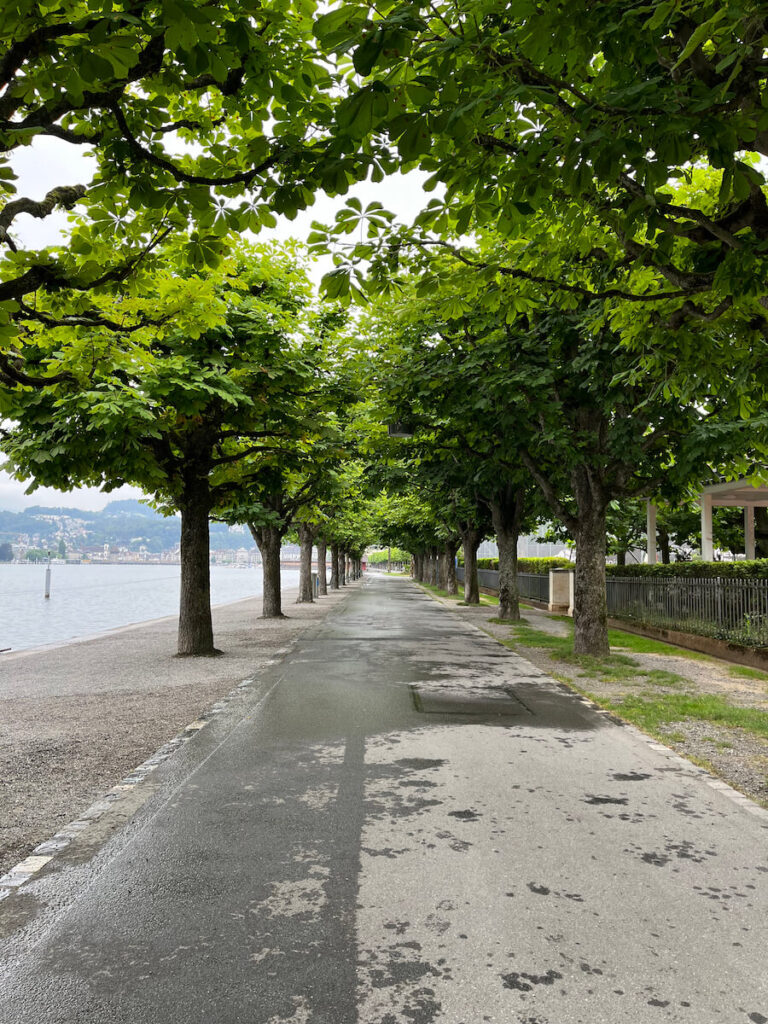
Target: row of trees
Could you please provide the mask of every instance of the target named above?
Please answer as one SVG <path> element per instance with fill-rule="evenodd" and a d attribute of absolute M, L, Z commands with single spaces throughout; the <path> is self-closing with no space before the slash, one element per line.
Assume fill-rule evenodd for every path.
<path fill-rule="evenodd" d="M 346 563 L 360 558 L 366 538 L 359 537 L 348 510 L 354 508 L 356 469 L 349 464 L 343 412 L 351 387 L 330 329 L 339 318 L 338 310 L 316 307 L 301 259 L 293 248 L 236 245 L 216 271 L 178 273 L 178 244 L 167 244 L 152 287 L 130 303 L 142 307 L 140 315 L 156 322 L 117 342 L 108 327 L 31 326 L 25 345 L 26 367 L 48 364 L 56 352 L 66 352 L 58 378 L 42 386 L 17 386 L 0 392 L 0 412 L 9 422 L 2 430 L 2 446 L 18 476 L 38 484 L 66 489 L 85 484 L 114 488 L 128 482 L 144 489 L 161 511 L 181 516 L 181 594 L 178 652 L 184 655 L 214 655 L 209 573 L 209 520 L 247 524 L 261 551 L 264 577 L 264 616 L 281 617 L 280 549 L 283 538 L 293 530 L 303 550 L 299 601 L 312 601 L 311 550 L 316 543 L 323 568 L 328 545 L 332 552 L 332 588 L 344 581 Z M 114 317 L 125 299 L 108 295 L 99 304 Z"/>
<path fill-rule="evenodd" d="M 575 650 L 599 655 L 607 651 L 604 574 L 609 509 L 636 497 L 655 497 L 676 505 L 693 483 L 765 464 L 766 308 L 765 238 L 768 224 L 763 156 L 768 150 L 764 106 L 768 25 L 758 4 L 617 5 L 607 0 L 563 7 L 556 0 L 508 5 L 494 0 L 402 4 L 389 0 L 375 7 L 351 3 L 321 19 L 315 31 L 325 44 L 351 57 L 349 104 L 361 135 L 373 130 L 394 143 L 403 166 L 420 166 L 437 194 L 411 227 L 398 227 L 387 212 L 350 203 L 330 230 L 317 227 L 316 246 L 337 246 L 337 266 L 327 282 L 330 294 L 388 295 L 390 305 L 371 319 L 371 335 L 385 340 L 379 387 L 387 392 L 394 419 L 410 420 L 415 436 L 406 458 L 428 494 L 437 479 L 444 487 L 436 502 L 443 510 L 451 499 L 476 508 L 454 520 L 471 566 L 473 542 L 490 514 L 499 543 L 504 615 L 515 615 L 514 540 L 526 516 L 543 508 L 576 541 Z"/>
<path fill-rule="evenodd" d="M 136 482 L 182 518 L 183 586 L 180 651 L 213 652 L 207 596 L 207 523 L 211 517 L 248 523 L 270 567 L 284 531 L 323 528 L 325 542 L 359 547 L 372 521 L 362 502 L 371 494 L 413 495 L 418 507 L 376 530 L 419 554 L 462 543 L 470 570 L 479 539 L 492 527 L 500 543 L 503 615 L 516 615 L 516 537 L 531 522 L 554 518 L 576 542 L 576 650 L 599 654 L 607 650 L 604 579 L 608 517 L 616 502 L 654 496 L 675 505 L 695 481 L 765 463 L 768 210 L 762 156 L 768 152 L 765 94 L 768 26 L 757 2 L 621 5 L 601 0 L 563 9 L 556 0 L 508 5 L 500 0 L 386 0 L 320 9 L 312 0 L 268 0 L 256 9 L 239 1 L 176 0 L 158 5 L 81 0 L 66 7 L 21 8 L 3 23 L 0 62 L 0 381 L 5 450 L 20 475 L 41 483 Z M 378 205 L 350 200 L 331 227 L 317 226 L 311 245 L 336 257 L 324 288 L 331 301 L 374 300 L 358 324 L 314 303 L 295 253 L 233 245 L 233 235 L 265 228 L 311 204 L 318 193 L 343 194 L 353 182 L 419 166 L 436 195 L 408 227 Z M 99 169 L 91 183 L 53 188 L 42 201 L 14 196 L 13 152 L 38 140 L 92 149 Z M 63 207 L 77 214 L 65 243 L 55 248 L 24 250 L 16 229 L 22 214 L 44 219 Z M 391 419 L 409 422 L 414 440 L 390 445 L 374 427 Z"/>

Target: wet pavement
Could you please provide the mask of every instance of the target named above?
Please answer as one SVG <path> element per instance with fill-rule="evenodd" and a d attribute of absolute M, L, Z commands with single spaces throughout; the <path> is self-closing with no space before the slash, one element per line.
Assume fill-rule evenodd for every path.
<path fill-rule="evenodd" d="M 407 580 L 371 577 L 300 638 L 286 657 L 155 771 L 132 817 L 72 845 L 0 906 L 0 1020 L 5 1024 L 432 1024 L 604 1024 L 684 1021 L 699 1024 L 768 1024 L 768 818 L 739 803 L 701 771 L 591 709 L 531 665 L 443 607 Z"/>

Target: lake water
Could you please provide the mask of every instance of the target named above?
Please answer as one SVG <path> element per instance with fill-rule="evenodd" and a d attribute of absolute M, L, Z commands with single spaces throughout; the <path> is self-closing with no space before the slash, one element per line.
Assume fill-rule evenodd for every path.
<path fill-rule="evenodd" d="M 176 565 L 51 565 L 51 598 L 44 599 L 46 565 L 40 564 L 0 564 L 0 648 L 23 649 L 58 643 L 139 622 L 178 614 L 180 575 L 180 567 Z M 211 604 L 220 605 L 262 594 L 262 568 L 243 568 L 211 566 Z M 282 570 L 283 590 L 298 587 L 298 570 Z"/>

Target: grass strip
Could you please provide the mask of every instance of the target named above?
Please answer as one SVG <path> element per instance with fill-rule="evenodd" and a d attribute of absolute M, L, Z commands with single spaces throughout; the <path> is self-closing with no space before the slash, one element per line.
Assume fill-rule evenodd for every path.
<path fill-rule="evenodd" d="M 620 647 L 639 654 L 647 653 L 686 658 L 690 660 L 707 661 L 712 660 L 709 656 L 700 652 L 690 650 L 648 637 L 615 629 L 608 629 L 609 642 L 612 647 Z"/>
<path fill-rule="evenodd" d="M 670 734 L 661 734 L 662 727 L 688 719 L 708 722 L 728 728 L 739 728 L 758 736 L 768 738 L 768 715 L 760 709 L 737 707 L 730 704 L 720 696 L 714 695 L 667 694 L 657 695 L 648 693 L 629 694 L 618 700 L 610 700 L 592 697 L 596 702 L 646 731 L 668 738 Z"/>
<path fill-rule="evenodd" d="M 731 676 L 735 677 L 760 680 L 768 680 L 768 675 L 765 671 L 745 666 L 735 665 L 728 668 L 728 672 Z"/>

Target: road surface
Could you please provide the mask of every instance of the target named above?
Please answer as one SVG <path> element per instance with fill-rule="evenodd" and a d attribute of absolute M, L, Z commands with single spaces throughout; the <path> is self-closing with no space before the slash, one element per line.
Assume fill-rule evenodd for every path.
<path fill-rule="evenodd" d="M 370 577 L 322 622 L 309 628 L 281 661 L 153 774 L 133 817 L 75 842 L 20 891 L 0 903 L 0 932 L 6 935 L 0 981 L 0 1020 L 5 1024 L 429 1024 L 605 1024 L 683 1021 L 693 1024 L 768 1023 L 768 818 L 741 805 L 703 773 L 590 708 L 533 667 L 436 602 L 408 580 Z"/>

